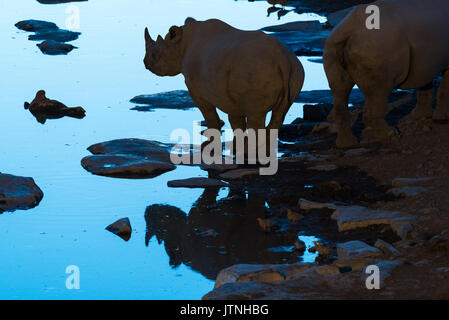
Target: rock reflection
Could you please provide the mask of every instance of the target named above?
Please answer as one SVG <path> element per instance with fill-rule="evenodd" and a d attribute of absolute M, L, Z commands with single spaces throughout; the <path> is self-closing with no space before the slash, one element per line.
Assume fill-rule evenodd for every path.
<path fill-rule="evenodd" d="M 300 252 L 294 250 L 293 245 L 297 239 L 296 232 L 277 232 L 265 233 L 259 225 L 257 218 L 264 218 L 268 213 L 266 206 L 266 199 L 258 195 L 248 194 L 242 190 L 231 190 L 227 196 L 217 201 L 219 188 L 207 188 L 192 207 L 188 215 L 174 206 L 157 204 L 149 206 L 146 210 L 145 215 L 147 227 L 146 246 L 154 235 L 160 245 L 163 241 L 165 249 L 169 257 L 171 266 L 175 267 L 183 263 L 210 279 L 215 279 L 220 270 L 229 266 L 239 263 L 259 263 L 263 264 L 298 261 L 302 258 Z M 277 250 L 281 248 L 286 250 Z"/>

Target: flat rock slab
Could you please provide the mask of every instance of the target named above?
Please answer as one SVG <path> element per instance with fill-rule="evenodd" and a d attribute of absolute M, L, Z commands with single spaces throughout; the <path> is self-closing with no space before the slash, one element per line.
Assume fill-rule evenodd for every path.
<path fill-rule="evenodd" d="M 338 258 L 342 261 L 356 259 L 361 259 L 368 258 L 377 257 L 382 255 L 382 251 L 375 247 L 369 245 L 361 241 L 355 240 L 354 241 L 350 241 L 338 244 L 337 243 Z"/>
<path fill-rule="evenodd" d="M 173 91 L 159 93 L 147 95 L 140 95 L 133 98 L 129 101 L 136 104 L 145 105 L 133 108 L 134 110 L 143 111 L 149 111 L 153 109 L 161 108 L 170 109 L 187 109 L 192 108 L 196 106 L 187 90 L 177 90 Z"/>
<path fill-rule="evenodd" d="M 232 266 L 222 270 L 218 275 L 215 284 L 215 289 L 220 287 L 227 283 L 244 282 L 276 282 L 288 280 L 294 278 L 294 275 L 301 273 L 316 265 L 309 263 L 299 263 L 295 264 L 273 264 L 269 265 L 247 264 L 240 264 Z"/>
<path fill-rule="evenodd" d="M 172 180 L 167 182 L 168 187 L 175 187 L 194 188 L 198 188 L 219 187 L 229 187 L 229 184 L 223 181 L 216 179 L 201 177 L 195 177 L 195 178 Z"/>
<path fill-rule="evenodd" d="M 260 170 L 258 169 L 234 169 L 236 170 L 231 170 L 226 172 L 219 175 L 220 178 L 227 180 L 240 179 L 248 175 L 260 174 Z"/>
<path fill-rule="evenodd" d="M 72 51 L 72 50 L 77 48 L 75 46 L 61 42 L 56 41 L 52 40 L 46 40 L 41 43 L 37 44 L 37 46 L 41 51 L 43 53 L 47 55 L 66 55 Z"/>
<path fill-rule="evenodd" d="M 335 210 L 339 208 L 339 206 L 335 204 L 331 203 L 322 203 L 310 201 L 302 198 L 298 200 L 298 206 L 303 210 L 322 209 L 326 209 Z"/>
<path fill-rule="evenodd" d="M 365 207 L 359 206 L 349 206 L 347 207 L 340 207 L 332 214 L 331 218 L 337 221 L 338 227 L 340 232 L 343 231 L 367 227 L 371 225 L 386 224 L 390 224 L 391 221 L 396 218 L 401 214 L 397 212 L 378 210 L 373 210 Z"/>
<path fill-rule="evenodd" d="M 272 32 L 293 31 L 318 31 L 322 30 L 322 26 L 320 22 L 318 20 L 314 20 L 312 21 L 298 21 L 286 23 L 284 24 L 265 27 L 261 29 L 260 30 L 268 32 Z"/>
<path fill-rule="evenodd" d="M 150 159 L 146 158 L 128 155 L 116 155 L 113 154 L 109 155 L 96 155 L 88 156 L 82 159 L 81 163 L 84 169 L 94 174 L 104 176 L 122 178 L 152 178 L 168 171 L 174 170 L 176 166 L 170 163 Z"/>
<path fill-rule="evenodd" d="M 0 213 L 7 211 L 14 211 L 20 209 L 24 210 L 32 208 L 39 204 L 43 197 L 43 193 L 39 187 L 35 183 L 33 179 L 28 177 L 22 177 L 0 173 Z"/>
<path fill-rule="evenodd" d="M 132 139 L 120 139 L 112 140 L 92 145 L 88 149 L 93 155 L 129 155 L 148 158 L 164 162 L 170 162 L 170 151 L 172 147 L 170 144 L 165 144 L 157 141 L 131 138 Z"/>

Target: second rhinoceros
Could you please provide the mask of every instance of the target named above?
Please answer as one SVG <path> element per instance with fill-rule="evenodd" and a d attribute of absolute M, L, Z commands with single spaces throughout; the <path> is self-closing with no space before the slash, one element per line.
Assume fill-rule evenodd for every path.
<path fill-rule="evenodd" d="M 449 0 L 381 0 L 370 4 L 355 7 L 332 32 L 326 41 L 323 58 L 325 71 L 333 94 L 335 123 L 338 131 L 337 147 L 348 147 L 357 143 L 351 132 L 348 104 L 349 94 L 356 83 L 366 98 L 363 113 L 365 128 L 362 134 L 362 142 L 383 141 L 392 134 L 384 119 L 387 110 L 388 98 L 394 88 L 407 89 L 418 89 L 418 102 L 413 114 L 415 119 L 432 117 L 432 79 L 443 73 L 436 109 L 433 113 L 434 120 L 449 120 L 449 37 Z M 372 28 L 369 23 L 373 13 L 378 16 L 379 26 Z"/>
<path fill-rule="evenodd" d="M 182 27 L 172 26 L 164 39 L 160 35 L 155 42 L 151 37 L 145 28 L 146 54 L 144 60 L 145 67 L 158 76 L 173 76 L 182 73 L 191 96 L 204 116 L 208 128 L 218 129 L 222 127 L 216 108 L 228 114 L 232 129 L 265 129 L 266 114 L 272 111 L 272 115 L 267 129 L 280 129 L 287 112 L 302 88 L 304 77 L 304 70 L 297 57 L 293 54 L 275 38 L 260 31 L 242 31 L 216 19 L 200 21 L 188 17 Z"/>

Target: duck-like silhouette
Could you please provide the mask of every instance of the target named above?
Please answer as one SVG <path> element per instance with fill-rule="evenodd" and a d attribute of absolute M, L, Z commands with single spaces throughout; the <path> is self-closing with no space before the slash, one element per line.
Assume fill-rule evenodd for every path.
<path fill-rule="evenodd" d="M 38 122 L 44 124 L 47 119 L 57 119 L 61 118 L 65 116 L 81 119 L 85 117 L 85 110 L 81 107 L 68 107 L 59 101 L 53 100 L 48 99 L 44 90 L 39 90 L 36 95 L 34 99 L 31 103 L 25 102 L 24 104 L 24 108 L 29 110 L 34 115 Z"/>

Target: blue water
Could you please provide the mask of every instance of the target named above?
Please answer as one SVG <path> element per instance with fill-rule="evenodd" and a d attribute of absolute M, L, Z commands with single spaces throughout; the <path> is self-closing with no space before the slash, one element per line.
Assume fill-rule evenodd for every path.
<path fill-rule="evenodd" d="M 33 0 L 8 1 L 0 0 L 0 40 L 2 48 L 0 52 L 0 113 L 1 142 L 0 155 L 0 172 L 33 177 L 46 196 L 35 209 L 0 214 L 0 299 L 199 299 L 213 288 L 214 282 L 184 264 L 172 269 L 163 244 L 158 244 L 154 237 L 145 247 L 145 208 L 156 203 L 170 204 L 187 213 L 203 190 L 169 189 L 166 185 L 168 180 L 207 175 L 195 167 L 182 167 L 153 179 L 137 180 L 115 179 L 91 175 L 81 167 L 80 160 L 89 153 L 86 148 L 95 143 L 118 138 L 140 138 L 169 142 L 170 132 L 177 128 L 191 129 L 193 121 L 203 120 L 199 111 L 159 110 L 152 112 L 131 112 L 129 99 L 139 94 L 147 94 L 185 88 L 183 77 L 160 78 L 145 70 L 142 61 L 144 53 L 143 29 L 148 26 L 152 35 L 165 34 L 172 24 L 182 24 L 188 15 L 198 19 L 219 18 L 241 29 L 255 29 L 279 23 L 276 16 L 266 17 L 267 3 L 224 0 L 173 0 L 169 1 L 133 0 L 93 0 L 74 4 L 80 11 L 80 37 L 72 44 L 79 47 L 66 56 L 46 56 L 41 53 L 34 42 L 26 40 L 29 34 L 15 29 L 14 24 L 20 20 L 37 19 L 52 21 L 65 28 L 67 4 L 43 5 Z M 82 120 L 67 118 L 47 121 L 45 125 L 38 123 L 29 112 L 23 109 L 23 101 L 31 101 L 38 89 L 45 89 L 49 98 L 57 99 L 70 106 L 84 106 L 88 115 Z M 327 88 L 322 66 L 302 58 L 307 74 L 304 90 Z M 133 230 L 132 238 L 127 242 L 103 229 L 121 217 L 130 217 Z M 80 269 L 80 290 L 68 290 L 65 285 L 67 265 L 77 265 Z M 312 16 L 289 13 L 280 22 L 317 18 Z M 300 116 L 302 106 L 295 103 L 285 122 Z"/>

